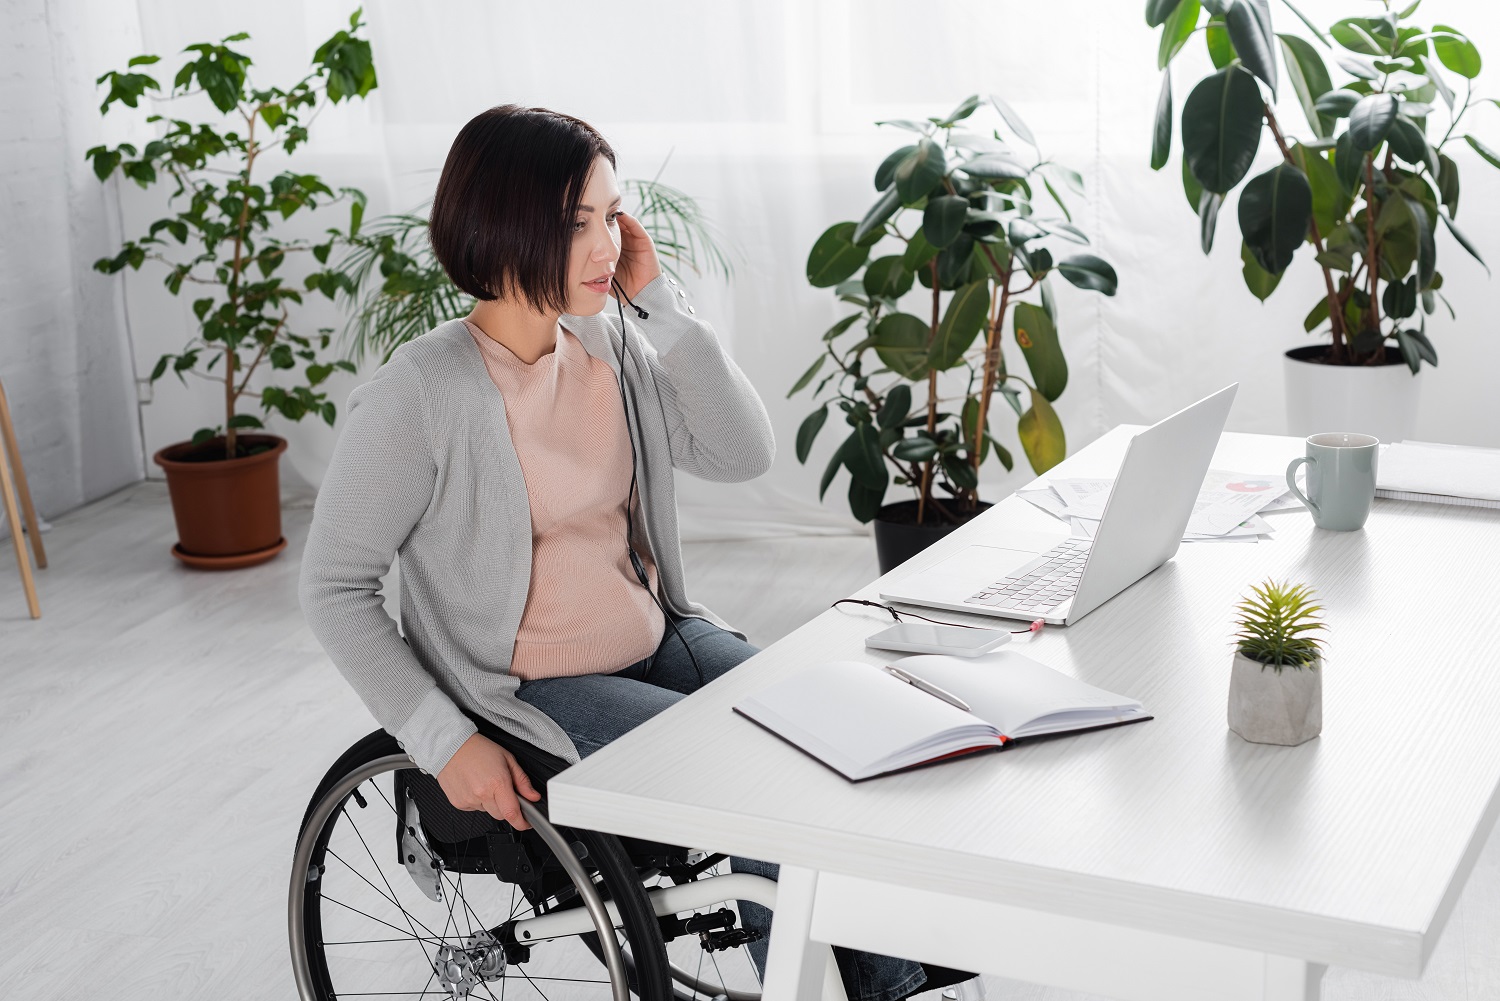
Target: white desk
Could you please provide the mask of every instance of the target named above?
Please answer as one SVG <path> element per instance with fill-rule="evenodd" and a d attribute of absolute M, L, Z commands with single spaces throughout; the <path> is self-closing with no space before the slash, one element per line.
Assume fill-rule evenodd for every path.
<path fill-rule="evenodd" d="M 814 662 L 864 657 L 863 637 L 889 624 L 874 611 L 829 610 L 700 692 L 559 776 L 549 785 L 554 819 L 579 826 L 726 851 L 783 863 L 766 993 L 768 1001 L 816 997 L 829 942 L 1125 999 L 1314 1000 L 1325 963 L 1408 977 L 1419 976 L 1500 809 L 1500 669 L 1494 646 L 1500 633 L 1500 511 L 1378 501 L 1365 530 L 1349 534 L 1315 530 L 1304 511 L 1273 514 L 1274 540 L 1257 544 L 1184 544 L 1174 559 L 1073 626 L 1052 628 L 1013 647 L 1100 687 L 1137 696 L 1157 717 L 1151 722 L 1051 741 L 854 784 L 731 712 L 739 698 Z M 1245 743 L 1225 723 L 1234 603 L 1250 584 L 1271 576 L 1310 583 L 1326 603 L 1329 624 L 1323 736 L 1294 749 Z M 1007 524 L 1063 537 L 1062 523 L 1013 496 L 892 574 L 917 570 Z M 1300 439 L 1228 433 L 1214 460 L 1215 468 L 1274 474 L 1302 450 Z M 1063 463 L 1056 475 L 1112 476 L 1132 428 L 1119 427 Z"/>

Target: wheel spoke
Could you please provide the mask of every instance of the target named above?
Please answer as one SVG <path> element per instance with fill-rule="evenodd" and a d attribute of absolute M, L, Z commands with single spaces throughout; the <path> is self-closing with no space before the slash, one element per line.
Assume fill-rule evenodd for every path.
<path fill-rule="evenodd" d="M 379 924 L 398 932 L 404 932 L 402 928 L 374 916 L 353 906 L 326 895 L 320 895 L 320 899 L 344 908 Z M 432 936 L 424 937 L 411 933 L 405 940 L 414 940 L 421 942 L 431 941 L 442 943 L 443 939 Z"/>
<path fill-rule="evenodd" d="M 358 827 L 348 815 L 346 807 L 342 807 L 341 811 L 350 824 L 390 894 L 390 899 L 395 900 L 396 895 L 394 890 L 367 843 Z M 416 938 L 416 927 L 413 923 L 414 919 L 406 909 L 397 904 L 398 909 L 411 927 L 412 934 Z M 432 934 L 431 929 L 421 922 L 416 920 L 416 924 L 421 924 L 428 933 Z M 424 949 L 424 956 L 430 965 L 431 957 L 426 954 Z M 378 786 L 374 787 L 379 791 Z"/>

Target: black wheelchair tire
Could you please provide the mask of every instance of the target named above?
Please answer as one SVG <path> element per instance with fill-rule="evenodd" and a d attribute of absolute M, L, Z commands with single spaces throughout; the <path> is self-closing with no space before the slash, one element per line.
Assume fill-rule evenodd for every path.
<path fill-rule="evenodd" d="M 669 1001 L 674 994 L 661 930 L 639 878 L 617 836 L 565 827 L 570 837 L 583 843 L 589 865 L 599 876 L 593 887 L 607 900 L 614 902 L 620 911 L 620 928 L 632 957 L 628 988 L 642 1001 Z M 320 882 L 308 879 L 307 873 L 293 872 L 289 903 L 289 930 L 293 966 L 304 1001 L 330 1001 L 337 997 L 337 987 L 332 983 L 321 943 Z M 404 753 L 387 731 L 377 730 L 354 744 L 330 767 L 311 798 L 300 825 L 294 855 L 294 870 L 308 838 L 314 838 L 310 856 L 313 865 L 319 865 L 339 811 L 335 809 L 316 833 L 308 830 L 320 804 L 352 775 L 385 759 L 404 757 Z M 600 955 L 597 933 L 579 936 L 596 956 Z M 535 805 L 546 816 L 546 795 Z M 300 942 L 297 921 L 291 919 L 294 912 L 300 912 Z M 396 763 L 389 771 L 404 767 Z"/>

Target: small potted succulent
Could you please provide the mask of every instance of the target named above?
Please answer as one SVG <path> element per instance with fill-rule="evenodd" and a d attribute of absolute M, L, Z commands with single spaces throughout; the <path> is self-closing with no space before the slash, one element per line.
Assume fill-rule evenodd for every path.
<path fill-rule="evenodd" d="M 1322 639 L 1315 633 L 1326 626 L 1318 616 L 1323 607 L 1313 603 L 1313 591 L 1305 585 L 1278 584 L 1270 581 L 1252 587 L 1252 593 L 1238 605 L 1239 618 L 1228 705 L 1228 726 L 1245 741 L 1296 746 L 1319 735 L 1322 727 Z"/>

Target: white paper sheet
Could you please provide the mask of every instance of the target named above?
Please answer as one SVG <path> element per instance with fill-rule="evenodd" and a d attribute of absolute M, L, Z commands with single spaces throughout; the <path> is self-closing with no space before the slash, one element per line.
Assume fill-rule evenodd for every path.
<path fill-rule="evenodd" d="M 1184 535 L 1184 541 L 1206 541 L 1214 539 L 1254 542 L 1274 531 L 1273 526 L 1256 515 L 1288 495 L 1284 478 L 1219 470 L 1210 470 Z M 1074 538 L 1093 538 L 1114 481 L 1106 478 L 1056 478 L 1038 486 L 1018 491 L 1019 496 L 1059 519 L 1068 522 Z M 1293 497 L 1291 506 L 1301 506 Z"/>

